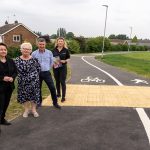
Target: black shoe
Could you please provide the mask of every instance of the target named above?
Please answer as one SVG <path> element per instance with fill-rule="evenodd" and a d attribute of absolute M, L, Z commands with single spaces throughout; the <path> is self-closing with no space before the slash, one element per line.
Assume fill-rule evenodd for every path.
<path fill-rule="evenodd" d="M 63 98 L 62 97 L 61 102 L 64 102 L 65 100 L 65 98 Z"/>
<path fill-rule="evenodd" d="M 4 120 L 1 121 L 1 125 L 11 125 L 11 123 L 4 119 Z"/>
<path fill-rule="evenodd" d="M 61 105 L 60 107 L 57 103 L 52 105 L 54 106 L 54 107 L 58 109 L 61 109 Z"/>
<path fill-rule="evenodd" d="M 59 94 L 57 94 L 58 99 L 60 97 L 62 96 Z"/>

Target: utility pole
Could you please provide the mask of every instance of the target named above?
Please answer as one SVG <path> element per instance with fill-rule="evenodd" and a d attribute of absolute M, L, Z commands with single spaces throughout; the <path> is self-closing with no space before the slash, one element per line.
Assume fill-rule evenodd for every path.
<path fill-rule="evenodd" d="M 106 14 L 105 19 L 104 32 L 103 40 L 102 51 L 102 57 L 103 59 L 104 48 L 105 42 L 105 38 L 106 28 L 107 18 L 108 6 L 109 5 L 101 5 L 105 7 L 106 7 Z"/>
<path fill-rule="evenodd" d="M 130 27 L 130 40 L 129 38 L 130 42 L 128 44 L 128 53 L 130 50 L 130 46 L 132 41 L 131 37 L 132 33 L 132 27 Z"/>

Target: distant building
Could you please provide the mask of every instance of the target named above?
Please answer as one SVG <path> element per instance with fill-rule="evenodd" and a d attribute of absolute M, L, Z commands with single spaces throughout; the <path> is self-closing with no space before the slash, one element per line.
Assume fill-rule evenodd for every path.
<path fill-rule="evenodd" d="M 150 47 L 150 40 L 138 40 L 137 45 L 140 46 L 145 46 Z"/>
<path fill-rule="evenodd" d="M 1 26 L 0 29 L 0 42 L 6 43 L 5 44 L 9 47 L 17 47 L 25 41 L 30 42 L 32 44 L 36 44 L 36 40 L 38 36 L 37 34 L 36 34 L 24 25 L 22 23 L 18 23 L 18 21 L 16 21 L 12 24 L 8 24 L 8 22 L 6 21 L 4 26 Z"/>
<path fill-rule="evenodd" d="M 127 40 L 115 39 L 110 39 L 110 43 L 113 45 L 124 44 L 126 41 Z"/>

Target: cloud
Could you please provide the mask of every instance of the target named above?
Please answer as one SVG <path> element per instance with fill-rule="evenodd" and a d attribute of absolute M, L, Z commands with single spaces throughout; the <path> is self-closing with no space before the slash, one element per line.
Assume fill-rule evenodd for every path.
<path fill-rule="evenodd" d="M 150 13 L 149 4 L 150 6 L 150 0 L 128 0 L 124 1 L 116 0 L 60 0 L 12 0 L 14 1 L 6 0 L 1 0 L 0 11 L 0 27 L 9 16 L 9 21 L 12 22 L 16 19 L 20 22 L 24 23 L 27 26 L 33 30 L 51 34 L 56 33 L 58 27 L 65 27 L 67 31 L 72 31 L 75 35 L 92 36 L 96 36 L 103 35 L 104 24 L 106 8 L 101 5 L 106 4 L 109 6 L 108 11 L 108 17 L 107 24 L 106 35 L 112 34 L 120 34 L 124 33 L 129 34 L 129 26 L 133 26 L 133 34 L 137 35 L 141 38 L 146 38 L 150 37 L 149 26 L 150 22 L 150 18 L 148 16 Z M 12 16 L 16 13 L 16 17 Z"/>

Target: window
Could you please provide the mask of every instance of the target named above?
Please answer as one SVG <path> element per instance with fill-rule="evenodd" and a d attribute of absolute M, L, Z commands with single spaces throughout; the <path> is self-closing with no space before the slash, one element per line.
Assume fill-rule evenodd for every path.
<path fill-rule="evenodd" d="M 20 36 L 21 35 L 13 35 L 13 42 L 20 42 L 21 41 Z"/>
<path fill-rule="evenodd" d="M 0 42 L 4 42 L 2 40 L 2 36 L 0 36 Z"/>

